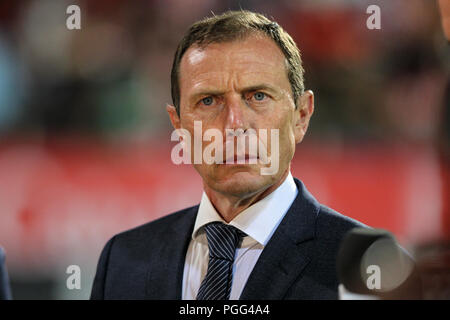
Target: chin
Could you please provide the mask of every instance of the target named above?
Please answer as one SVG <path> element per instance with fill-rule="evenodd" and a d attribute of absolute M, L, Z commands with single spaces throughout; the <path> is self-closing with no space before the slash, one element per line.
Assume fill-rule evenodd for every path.
<path fill-rule="evenodd" d="M 210 178 L 210 183 L 209 184 L 211 188 L 219 192 L 233 195 L 238 196 L 255 193 L 265 189 L 269 187 L 273 182 L 273 177 L 269 176 L 264 176 L 259 173 L 259 170 L 256 172 L 252 170 L 250 171 L 238 171 L 230 172 L 222 177 Z"/>

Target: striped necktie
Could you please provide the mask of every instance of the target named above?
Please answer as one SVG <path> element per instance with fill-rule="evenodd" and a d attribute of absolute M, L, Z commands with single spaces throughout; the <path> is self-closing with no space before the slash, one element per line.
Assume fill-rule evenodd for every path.
<path fill-rule="evenodd" d="M 208 240 L 209 256 L 208 267 L 206 276 L 202 282 L 197 295 L 197 300 L 228 300 L 230 296 L 232 281 L 232 273 L 235 251 L 245 234 L 236 228 L 232 226 L 219 222 L 214 222 L 204 226 Z"/>

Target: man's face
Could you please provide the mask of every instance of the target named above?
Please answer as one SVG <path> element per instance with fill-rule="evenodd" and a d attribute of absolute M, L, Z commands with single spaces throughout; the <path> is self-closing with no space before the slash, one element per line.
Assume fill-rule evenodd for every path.
<path fill-rule="evenodd" d="M 298 101 L 299 106 L 296 110 L 287 74 L 284 55 L 278 47 L 270 38 L 260 35 L 251 35 L 242 40 L 211 44 L 202 49 L 195 45 L 188 49 L 181 60 L 179 73 L 180 95 L 180 114 L 179 118 L 173 106 L 167 107 L 174 128 L 186 128 L 194 138 L 194 121 L 202 121 L 202 136 L 205 131 L 212 128 L 220 130 L 223 136 L 224 163 L 225 161 L 225 150 L 230 146 L 226 142 L 226 129 L 243 130 L 254 129 L 259 136 L 260 129 L 266 129 L 268 142 L 264 142 L 269 157 L 275 154 L 272 148 L 271 129 L 279 129 L 279 158 L 271 160 L 278 161 L 278 170 L 272 175 L 261 175 L 261 168 L 271 166 L 260 161 L 256 164 L 221 164 L 206 164 L 205 161 L 194 166 L 201 176 L 206 187 L 221 193 L 240 197 L 257 193 L 268 188 L 286 175 L 297 143 L 301 141 L 306 131 L 313 108 L 312 92 L 305 93 Z M 211 142 L 203 140 L 203 149 Z"/>

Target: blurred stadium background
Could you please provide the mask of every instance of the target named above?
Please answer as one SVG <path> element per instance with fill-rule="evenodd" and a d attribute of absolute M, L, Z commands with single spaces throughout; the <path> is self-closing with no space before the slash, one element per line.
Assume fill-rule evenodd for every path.
<path fill-rule="evenodd" d="M 294 175 L 303 180 L 319 201 L 371 226 L 391 230 L 406 248 L 425 255 L 443 248 L 450 234 L 449 191 L 449 47 L 442 31 L 437 3 L 433 0 L 324 0 L 244 1 L 194 0 L 103 1 L 3 0 L 0 4 L 0 245 L 5 248 L 14 299 L 88 299 L 99 254 L 106 241 L 114 234 L 199 202 L 201 193 L 201 180 L 190 166 L 174 166 L 170 159 L 170 124 L 164 106 L 170 102 L 170 69 L 176 45 L 189 25 L 200 18 L 230 9 L 250 9 L 274 18 L 293 36 L 302 52 L 306 74 L 306 87 L 315 91 L 316 109 L 306 140 L 298 146 L 292 169 Z M 73 264 L 81 266 L 82 290 L 67 290 L 66 285 L 66 267 Z M 366 7 L 375 3 L 381 7 L 381 30 L 368 30 Z M 66 9 L 72 3 L 81 7 L 81 30 L 68 30 Z M 442 271 L 442 261 L 433 260 L 431 265 Z M 431 285 L 442 286 L 442 280 L 431 279 Z"/>

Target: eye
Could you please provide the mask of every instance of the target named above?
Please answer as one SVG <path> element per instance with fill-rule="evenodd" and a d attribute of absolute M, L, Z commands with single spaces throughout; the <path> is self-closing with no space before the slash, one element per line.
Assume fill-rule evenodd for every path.
<path fill-rule="evenodd" d="M 253 96 L 256 101 L 260 101 L 264 100 L 265 96 L 266 97 L 265 93 L 261 92 L 256 92 Z"/>
<path fill-rule="evenodd" d="M 206 97 L 201 100 L 201 101 L 203 104 L 208 106 L 213 104 L 213 98 L 211 97 Z"/>

